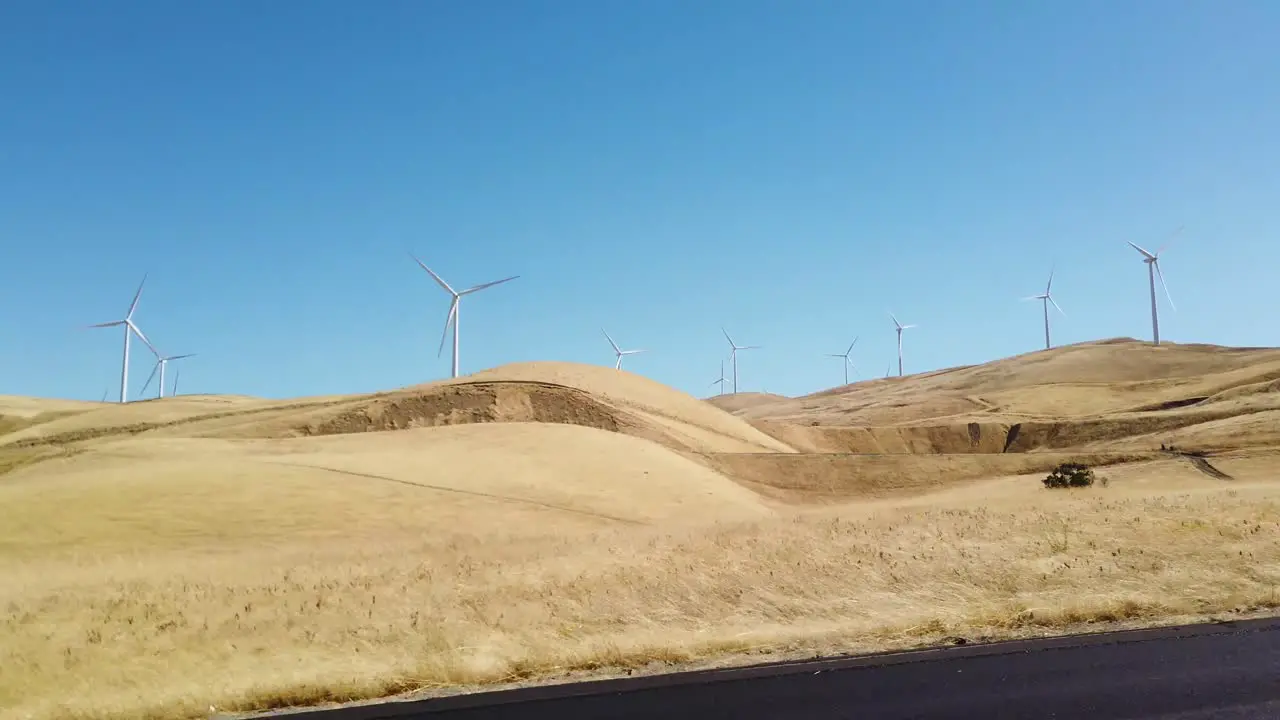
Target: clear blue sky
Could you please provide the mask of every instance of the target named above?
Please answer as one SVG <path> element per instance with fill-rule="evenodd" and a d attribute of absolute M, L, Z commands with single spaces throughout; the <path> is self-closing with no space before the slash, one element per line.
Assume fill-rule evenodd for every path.
<path fill-rule="evenodd" d="M 727 349 L 722 324 L 740 344 L 764 345 L 740 358 L 741 388 L 799 395 L 839 383 L 838 353 L 857 335 L 857 378 L 882 376 L 895 354 L 889 310 L 919 327 L 906 335 L 907 372 L 982 362 L 1042 345 L 1040 306 L 1018 298 L 1038 292 L 1056 262 L 1055 295 L 1070 316 L 1053 318 L 1055 343 L 1150 334 L 1145 266 L 1125 240 L 1152 246 L 1184 224 L 1163 263 L 1178 312 L 1161 307 L 1164 339 L 1237 345 L 1277 345 L 1274 291 L 1280 260 L 1280 3 L 1147 0 L 1050 2 L 670 0 L 179 2 L 7 0 L 0 16 L 0 393 L 94 399 L 118 392 L 120 333 L 82 326 L 121 318 L 144 271 L 151 273 L 135 320 L 165 354 L 197 352 L 182 368 L 182 391 L 280 396 L 381 390 L 448 376 L 448 352 L 436 354 L 448 298 L 406 255 L 412 251 L 458 287 L 520 273 L 521 279 L 463 300 L 462 371 L 515 361 L 552 359 L 612 365 L 602 325 L 625 347 L 650 348 L 627 367 L 697 395 L 707 394 Z M 136 342 L 131 386 L 139 389 L 153 363 Z"/>

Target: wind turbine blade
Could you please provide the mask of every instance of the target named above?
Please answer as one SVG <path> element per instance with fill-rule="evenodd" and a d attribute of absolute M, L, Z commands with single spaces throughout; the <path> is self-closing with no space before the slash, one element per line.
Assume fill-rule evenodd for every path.
<path fill-rule="evenodd" d="M 621 351 L 619 347 L 604 329 L 602 327 L 602 332 L 605 336 L 616 353 Z"/>
<path fill-rule="evenodd" d="M 761 349 L 763 347 L 761 346 L 746 346 L 737 348 L 739 350 L 757 349 Z"/>
<path fill-rule="evenodd" d="M 144 285 L 148 275 L 144 272 L 144 276 L 137 290 L 126 315 L 126 319 L 130 319 L 136 309 Z"/>
<path fill-rule="evenodd" d="M 438 353 L 439 358 L 442 354 L 443 348 L 448 337 L 448 333 L 450 326 L 454 321 L 456 311 L 459 303 L 458 296 L 455 296 L 452 301 L 448 313 L 443 331 Z"/>
<path fill-rule="evenodd" d="M 1029 296 L 1021 298 L 1020 301 L 1039 300 L 1043 300 L 1045 296 L 1041 295 L 1035 296 Z"/>
<path fill-rule="evenodd" d="M 1149 259 L 1154 259 L 1156 256 L 1145 249 L 1139 246 L 1132 242 L 1127 243 L 1136 250 L 1140 252 L 1143 256 Z"/>
<path fill-rule="evenodd" d="M 1167 287 L 1163 274 L 1158 261 L 1153 263 L 1155 267 L 1157 276 L 1159 277 L 1160 283 L 1165 293 L 1171 308 L 1176 311 L 1176 307 Z"/>
<path fill-rule="evenodd" d="M 87 328 L 97 328 L 112 327 L 121 325 L 125 324 L 125 321 L 112 321 L 114 322 L 109 322 L 91 325 L 87 326 Z"/>
<path fill-rule="evenodd" d="M 143 332 L 130 320 L 126 320 L 124 324 L 140 339 L 144 342 L 144 343 L 158 359 L 161 356 L 151 342 L 147 338 Z"/>
<path fill-rule="evenodd" d="M 730 343 L 731 347 L 738 348 L 727 332 L 722 326 L 722 331 L 728 342 Z"/>
<path fill-rule="evenodd" d="M 1056 309 L 1064 316 L 1067 315 L 1051 296 L 1048 297 L 1049 302 L 1053 304 Z"/>
<path fill-rule="evenodd" d="M 894 315 L 890 311 L 889 315 L 893 321 L 896 327 L 900 328 L 903 327 L 901 324 Z"/>
<path fill-rule="evenodd" d="M 483 284 L 469 288 L 458 293 L 460 295 L 466 295 L 497 285 L 519 278 L 519 275 L 509 277 L 499 280 Z"/>
<path fill-rule="evenodd" d="M 833 357 L 839 357 L 843 358 L 847 356 L 846 355 L 840 354 L 826 354 L 826 356 Z"/>
<path fill-rule="evenodd" d="M 646 349 L 637 349 L 633 350 L 621 351 L 623 355 L 631 355 L 636 354 L 643 353 L 647 351 Z"/>
<path fill-rule="evenodd" d="M 918 325 L 916 324 L 911 324 L 902 326 L 901 327 L 903 330 L 918 327 Z"/>
<path fill-rule="evenodd" d="M 1185 226 L 1179 226 L 1179 228 L 1172 232 L 1170 235 L 1157 251 L 1154 253 L 1157 258 L 1163 251 L 1169 247 L 1175 237 L 1181 233 Z"/>
<path fill-rule="evenodd" d="M 1051 292 L 1051 288 L 1055 270 L 1057 268 L 1051 268 L 1051 272 L 1049 276 L 1047 285 L 1046 286 L 1046 296 Z"/>
<path fill-rule="evenodd" d="M 192 357 L 196 355 L 194 352 L 190 354 L 185 354 L 176 356 L 172 356 L 166 359 L 170 361 L 174 360 Z"/>
<path fill-rule="evenodd" d="M 444 289 L 452 295 L 457 295 L 457 293 L 441 278 L 421 261 L 410 253 L 410 257 L 414 259 L 420 267 L 424 270 Z"/>
<path fill-rule="evenodd" d="M 145 394 L 146 390 L 150 383 L 154 378 L 160 366 L 160 361 L 157 361 L 155 364 L 151 373 L 139 392 L 139 397 Z"/>

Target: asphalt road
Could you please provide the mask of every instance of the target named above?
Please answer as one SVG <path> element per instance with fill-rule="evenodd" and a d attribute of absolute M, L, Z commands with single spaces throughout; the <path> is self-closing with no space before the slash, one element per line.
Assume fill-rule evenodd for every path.
<path fill-rule="evenodd" d="M 1078 718 L 1092 720 L 1275 720 L 1280 717 L 1280 618 L 981 645 L 965 645 L 944 649 L 538 687 L 425 700 L 282 714 L 289 720 L 469 720 L 682 719 L 787 720 L 853 718 L 955 720 L 1011 718 Z"/>

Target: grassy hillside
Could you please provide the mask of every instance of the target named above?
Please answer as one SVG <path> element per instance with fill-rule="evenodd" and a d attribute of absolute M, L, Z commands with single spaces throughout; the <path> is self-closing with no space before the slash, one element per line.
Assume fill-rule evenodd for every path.
<path fill-rule="evenodd" d="M 0 710 L 0 718 L 206 718 L 210 709 L 248 709 L 546 679 L 574 672 L 654 671 L 689 662 L 734 663 L 753 656 L 910 647 L 955 635 L 997 637 L 1072 631 L 1098 623 L 1152 623 L 1280 607 L 1280 351 L 1111 341 L 1060 348 L 966 368 L 863 382 L 795 399 L 754 393 L 700 400 L 623 370 L 565 363 L 525 363 L 382 393 L 273 401 L 237 396 L 184 396 L 122 405 L 0 397 Z M 1045 491 L 1038 478 L 1066 459 L 1092 465 L 1107 484 L 1080 491 Z"/>

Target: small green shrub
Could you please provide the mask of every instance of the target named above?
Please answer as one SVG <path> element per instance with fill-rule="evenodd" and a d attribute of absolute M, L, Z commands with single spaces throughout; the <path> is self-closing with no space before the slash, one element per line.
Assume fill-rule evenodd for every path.
<path fill-rule="evenodd" d="M 1076 463 L 1063 463 L 1056 467 L 1043 481 L 1045 487 L 1051 489 L 1088 487 L 1094 485 L 1095 477 L 1093 471 L 1084 465 Z"/>

